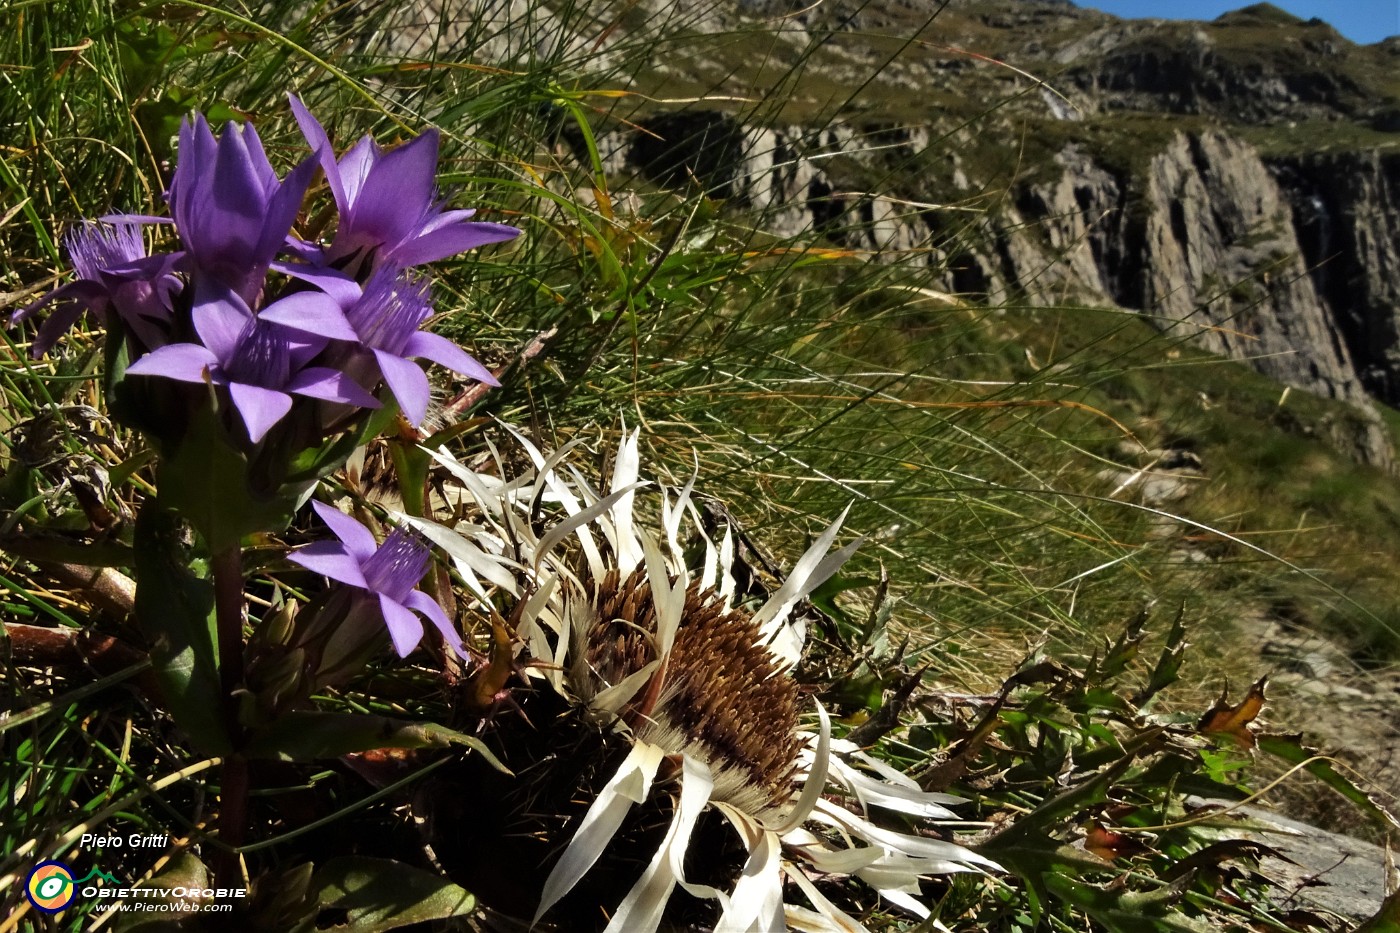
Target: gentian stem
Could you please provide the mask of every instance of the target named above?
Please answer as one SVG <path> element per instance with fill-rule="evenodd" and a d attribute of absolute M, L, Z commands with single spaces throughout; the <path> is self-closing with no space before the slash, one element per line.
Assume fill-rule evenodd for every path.
<path fill-rule="evenodd" d="M 239 702 L 236 693 L 244 683 L 244 646 L 243 631 L 245 600 L 240 544 L 235 543 L 213 554 L 211 567 L 214 586 L 220 674 L 225 722 L 234 750 L 225 760 L 222 774 L 218 836 L 221 843 L 215 866 L 216 884 L 221 887 L 243 887 L 237 849 L 243 843 L 246 830 L 249 783 L 248 763 L 239 750 L 243 737 L 238 715 Z"/>

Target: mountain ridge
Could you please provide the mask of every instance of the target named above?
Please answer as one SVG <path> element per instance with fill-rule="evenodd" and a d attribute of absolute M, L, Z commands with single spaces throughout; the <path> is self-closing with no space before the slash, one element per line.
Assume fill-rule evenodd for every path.
<path fill-rule="evenodd" d="M 919 0 L 809 7 L 751 0 L 731 5 L 711 4 L 654 71 L 636 79 L 657 95 L 736 96 L 763 84 L 764 67 L 748 71 L 722 58 L 669 54 L 689 42 L 708 50 L 707 35 L 726 36 L 745 15 L 786 16 L 801 27 L 774 39 L 770 59 L 783 64 L 782 46 L 809 50 L 791 104 L 764 122 L 721 108 L 687 109 L 640 119 L 646 140 L 624 125 L 605 144 L 612 171 L 638 170 L 662 185 L 687 176 L 766 217 L 775 234 L 798 237 L 809 228 L 841 245 L 876 251 L 924 249 L 943 289 L 973 301 L 1051 304 L 1072 300 L 1139 311 L 1166 329 L 1193 328 L 1200 346 L 1249 364 L 1286 384 L 1357 407 L 1356 432 L 1341 443 L 1363 461 L 1393 469 L 1393 445 L 1372 402 L 1400 405 L 1400 291 L 1392 283 L 1400 260 L 1400 85 L 1388 74 L 1400 42 L 1356 46 L 1322 21 L 1305 21 L 1261 3 L 1208 22 L 1126 20 L 1057 0 L 978 0 L 939 7 Z M 821 100 L 824 83 L 855 86 L 846 73 L 877 64 L 878 75 L 834 113 Z M 1014 162 L 990 151 L 998 140 L 1021 140 Z M 932 206 L 952 203 L 982 210 L 979 220 Z"/>

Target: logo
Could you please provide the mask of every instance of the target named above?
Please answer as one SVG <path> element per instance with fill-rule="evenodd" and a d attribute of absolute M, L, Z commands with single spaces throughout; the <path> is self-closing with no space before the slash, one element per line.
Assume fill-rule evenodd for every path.
<path fill-rule="evenodd" d="M 34 907 L 43 912 L 55 913 L 68 907 L 75 898 L 76 884 L 70 868 L 63 863 L 55 861 L 49 861 L 38 864 L 31 872 L 27 879 L 25 891 L 27 898 Z"/>
<path fill-rule="evenodd" d="M 56 913 L 71 905 L 81 886 L 96 878 L 108 884 L 120 884 L 119 880 L 95 867 L 82 878 L 76 880 L 67 864 L 55 861 L 46 861 L 36 866 L 28 877 L 25 890 L 27 898 L 34 907 L 43 912 Z M 84 897 L 91 897 L 103 889 L 91 886 L 82 892 Z"/>
<path fill-rule="evenodd" d="M 123 911 L 183 913 L 224 913 L 233 911 L 233 901 L 248 897 L 247 888 L 220 888 L 145 886 L 131 886 L 94 865 L 85 876 L 75 878 L 72 869 L 63 862 L 45 861 L 35 866 L 28 875 L 25 887 L 26 896 L 31 905 L 41 912 L 55 914 L 72 906 L 78 898 Z"/>

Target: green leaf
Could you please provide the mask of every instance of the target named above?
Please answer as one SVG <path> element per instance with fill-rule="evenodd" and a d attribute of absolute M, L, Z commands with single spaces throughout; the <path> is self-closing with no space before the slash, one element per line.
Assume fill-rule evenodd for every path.
<path fill-rule="evenodd" d="M 1026 835 L 1048 829 L 1053 825 L 1072 818 L 1090 806 L 1107 801 L 1110 786 L 1124 775 L 1137 756 L 1154 750 L 1163 738 L 1163 729 L 1151 729 L 1125 743 L 1122 757 L 1096 774 L 1065 790 L 1042 803 L 1031 812 L 1020 817 L 1009 827 L 987 841 L 977 850 L 994 859 L 999 859 L 998 851 L 1003 847 L 1019 844 Z"/>
<path fill-rule="evenodd" d="M 1294 765 L 1309 762 L 1304 769 L 1355 805 L 1381 828 L 1392 834 L 1400 830 L 1400 821 L 1368 794 L 1334 768 L 1331 760 L 1319 756 L 1317 750 L 1302 745 L 1300 735 L 1263 734 L 1256 736 L 1257 748 Z"/>
<path fill-rule="evenodd" d="M 219 670 L 213 588 L 207 560 L 196 556 L 190 545 L 189 532 L 177 511 L 166 507 L 161 499 L 152 499 L 140 509 L 135 530 L 136 619 L 150 645 L 151 659 L 168 709 L 195 744 L 213 754 L 226 754 L 232 746 L 220 713 L 224 707 Z"/>
<path fill-rule="evenodd" d="M 22 504 L 34 499 L 38 495 L 37 478 L 36 472 L 22 462 L 12 459 L 8 469 L 4 474 L 0 474 L 0 509 L 10 512 L 18 510 Z"/>
<path fill-rule="evenodd" d="M 1109 890 L 1062 875 L 1053 873 L 1045 877 L 1045 885 L 1057 898 L 1083 911 L 1112 933 L 1214 933 L 1217 927 L 1203 920 L 1190 917 L 1168 906 L 1181 897 L 1182 888 L 1170 886 L 1151 892 L 1133 892 L 1125 889 Z"/>
<path fill-rule="evenodd" d="M 1146 685 L 1132 699 L 1134 706 L 1143 707 L 1178 679 L 1184 653 L 1189 644 L 1185 641 L 1184 606 L 1178 610 L 1171 629 L 1167 635 L 1162 651 Z"/>
<path fill-rule="evenodd" d="M 390 440 L 389 448 L 394 464 L 405 514 L 422 518 L 426 513 L 426 488 L 432 459 L 427 451 L 416 445 L 411 445 L 399 439 Z"/>
<path fill-rule="evenodd" d="M 313 883 L 322 911 L 344 911 L 344 922 L 317 928 L 347 933 L 378 933 L 414 924 L 470 915 L 476 907 L 475 898 L 463 888 L 429 872 L 392 860 L 355 856 L 332 860 L 316 872 Z"/>
<path fill-rule="evenodd" d="M 292 459 L 287 471 L 286 481 L 294 484 L 315 482 L 341 468 L 352 453 L 360 446 L 381 433 L 391 424 L 399 409 L 391 401 L 378 409 L 373 410 L 355 428 L 328 440 L 318 447 L 308 448 L 296 454 Z"/>
<path fill-rule="evenodd" d="M 165 910 L 123 910 L 118 912 L 115 928 L 118 932 L 155 927 L 162 930 L 180 929 L 198 930 L 204 928 L 205 922 L 196 911 L 183 912 L 175 905 L 186 904 L 193 906 L 202 903 L 199 897 L 177 898 L 171 893 L 140 898 L 142 903 L 153 903 L 171 906 Z M 205 865 L 188 850 L 177 854 L 159 874 L 135 886 L 141 889 L 163 889 L 169 893 L 178 888 L 197 892 L 209 887 L 209 873 Z"/>
<path fill-rule="evenodd" d="M 481 742 L 473 737 L 433 723 L 415 722 L 374 715 L 313 711 L 295 711 L 286 714 L 253 734 L 246 750 L 247 756 L 290 761 L 307 761 L 338 757 L 352 753 L 385 748 L 406 749 L 445 748 L 455 745 L 464 745 L 486 756 L 492 765 L 505 773 L 509 773 Z"/>
<path fill-rule="evenodd" d="M 310 486 L 284 486 L 277 490 L 261 493 L 253 489 L 248 462 L 245 456 L 231 445 L 218 413 L 209 406 L 201 406 L 191 417 L 185 434 L 173 451 L 167 452 L 159 467 L 158 478 L 160 497 L 169 507 L 178 509 L 199 532 L 213 554 L 237 544 L 244 535 L 262 531 L 279 531 L 287 526 L 301 496 Z"/>
<path fill-rule="evenodd" d="M 1096 655 L 1084 673 L 1084 679 L 1088 684 L 1097 685 L 1106 683 L 1122 675 L 1138 656 L 1145 634 L 1144 629 L 1148 617 L 1146 612 L 1140 612 L 1138 616 L 1128 622 L 1123 632 L 1116 641 L 1106 646 L 1105 653 L 1101 661 Z"/>

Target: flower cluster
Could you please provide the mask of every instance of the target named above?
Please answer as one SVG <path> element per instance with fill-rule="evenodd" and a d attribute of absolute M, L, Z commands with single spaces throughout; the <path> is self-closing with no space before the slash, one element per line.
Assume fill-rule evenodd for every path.
<path fill-rule="evenodd" d="M 12 316 L 17 323 L 50 304 L 54 309 L 33 341 L 35 355 L 46 353 L 85 311 L 102 319 L 127 345 L 125 376 L 209 385 L 237 446 L 249 449 L 263 442 L 302 399 L 361 410 L 380 406 L 374 395 L 383 384 L 412 424 L 421 422 L 429 402 L 428 382 L 416 359 L 431 360 L 484 383 L 496 384 L 489 371 L 450 341 L 420 329 L 433 313 L 429 285 L 412 268 L 519 234 L 513 226 L 469 221 L 472 211 L 446 210 L 434 191 L 439 135 L 431 131 L 387 152 L 366 136 L 336 161 L 327 132 L 294 97 L 291 106 L 313 153 L 279 179 L 252 125 L 230 123 L 218 138 L 199 114 L 181 124 L 178 161 L 168 192 L 170 218 L 120 214 L 85 224 L 68 237 L 67 246 L 77 278 Z M 305 241 L 292 233 L 317 167 L 323 168 L 339 214 L 333 238 L 326 244 Z M 181 248 L 148 256 L 140 230 L 144 224 L 172 224 Z M 324 435 L 347 424 L 343 407 L 324 410 L 315 429 Z"/>
<path fill-rule="evenodd" d="M 160 499 L 196 528 L 211 552 L 237 550 L 243 535 L 285 527 L 316 481 L 340 465 L 373 422 L 365 416 L 391 398 L 414 427 L 423 422 L 429 403 L 429 382 L 419 360 L 432 361 L 482 383 L 497 385 L 491 373 L 452 341 L 422 329 L 434 313 L 429 281 L 415 267 L 519 235 L 514 227 L 471 221 L 472 211 L 447 209 L 434 188 L 440 137 L 432 130 L 387 151 L 365 136 L 337 160 L 326 131 L 294 96 L 290 107 L 311 151 L 283 177 L 275 171 L 253 126 L 234 122 L 217 135 L 197 113 L 181 123 L 175 169 L 167 193 L 169 217 L 123 214 L 81 224 L 65 240 L 76 278 L 13 315 L 15 324 L 49 308 L 32 344 L 35 356 L 47 353 L 84 313 L 107 325 L 110 368 L 106 374 L 116 415 L 152 435 L 162 454 L 157 476 Z M 340 632 L 319 648 L 321 665 L 341 672 L 381 641 L 385 626 L 399 655 L 406 655 L 422 638 L 424 616 L 458 655 L 467 649 L 441 607 L 415 588 L 430 564 L 429 548 L 415 535 L 398 530 L 377 547 L 371 532 L 332 509 L 317 507 L 338 541 L 311 545 L 290 559 L 341 584 L 342 597 L 307 618 Z M 323 170 L 338 214 L 330 238 L 316 242 L 297 236 L 297 222 L 315 176 Z M 148 254 L 144 229 L 172 230 L 171 250 Z"/>

